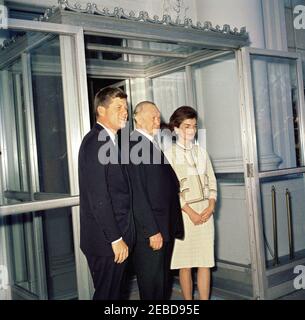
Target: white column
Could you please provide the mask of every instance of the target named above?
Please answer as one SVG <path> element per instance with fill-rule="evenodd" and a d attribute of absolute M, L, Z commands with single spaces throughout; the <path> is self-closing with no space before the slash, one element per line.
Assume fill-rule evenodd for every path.
<path fill-rule="evenodd" d="M 202 22 L 207 21 L 211 21 L 214 26 L 228 24 L 232 27 L 242 28 L 244 25 L 249 33 L 250 46 L 258 48 L 266 48 L 266 42 L 269 48 L 278 49 L 285 49 L 285 44 L 287 47 L 287 42 L 285 38 L 281 41 L 279 36 L 274 36 L 273 32 L 280 26 L 280 30 L 276 30 L 276 35 L 283 32 L 283 26 L 280 20 L 284 17 L 284 3 L 282 0 L 278 1 L 269 0 L 265 1 L 259 0 L 197 0 L 197 8 L 198 20 Z M 277 169 L 281 160 L 274 150 L 274 142 L 272 136 L 270 94 L 268 74 L 269 69 L 266 62 L 256 60 L 253 64 L 253 70 L 255 71 L 254 84 L 256 89 L 254 93 L 255 95 L 255 103 L 258 108 L 256 112 L 259 117 L 257 120 L 257 135 L 259 143 L 259 154 L 261 169 L 266 170 Z M 230 125 L 240 127 L 238 115 L 235 118 L 236 123 Z M 213 140 L 213 134 L 208 132 L 208 136 Z M 220 128 L 225 124 L 219 123 Z M 267 36 L 264 35 L 267 31 Z M 232 84 L 228 83 L 229 87 Z"/>
<path fill-rule="evenodd" d="M 271 95 L 275 87 L 270 84 L 271 80 L 268 76 L 270 69 L 266 61 L 257 59 L 253 61 L 253 65 L 252 69 L 253 75 L 253 91 L 256 120 L 256 132 L 258 144 L 258 154 L 260 171 L 277 170 L 282 160 L 275 152 L 274 149 L 273 131 L 272 124 L 276 119 L 271 116 L 275 115 L 272 113 L 273 102 Z"/>
<path fill-rule="evenodd" d="M 289 63 L 275 63 L 275 60 L 268 68 L 268 79 L 273 85 L 269 86 L 270 104 L 273 122 L 272 127 L 273 132 L 274 148 L 275 152 L 282 158 L 282 162 L 279 167 L 282 169 L 296 166 L 294 131 L 291 88 L 292 82 L 296 81 L 295 76 L 290 71 Z M 286 20 L 285 17 L 285 0 L 266 0 L 262 2 L 263 6 L 264 24 L 266 47 L 272 50 L 277 50 L 288 51 Z"/>
<path fill-rule="evenodd" d="M 288 51 L 287 37 L 287 33 L 285 13 L 285 0 L 263 0 L 262 3 L 264 22 L 264 27 L 266 48 L 276 50 L 281 50 Z"/>

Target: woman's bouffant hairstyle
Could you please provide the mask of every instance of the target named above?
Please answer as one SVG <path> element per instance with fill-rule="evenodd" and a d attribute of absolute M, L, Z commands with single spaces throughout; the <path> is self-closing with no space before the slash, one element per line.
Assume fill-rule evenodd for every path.
<path fill-rule="evenodd" d="M 175 127 L 179 128 L 182 122 L 188 119 L 194 119 L 198 120 L 198 115 L 196 110 L 191 107 L 187 106 L 182 106 L 175 111 L 170 118 L 169 124 L 168 127 L 173 132 Z"/>

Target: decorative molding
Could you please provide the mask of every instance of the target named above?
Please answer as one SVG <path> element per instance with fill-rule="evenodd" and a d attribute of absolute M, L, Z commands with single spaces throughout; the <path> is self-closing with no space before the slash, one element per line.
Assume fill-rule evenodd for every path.
<path fill-rule="evenodd" d="M 52 6 L 51 8 L 47 8 L 44 13 L 44 14 L 39 17 L 40 18 L 35 18 L 34 21 L 48 21 L 51 16 L 58 10 L 60 6 L 59 5 L 57 6 Z M 58 2 L 59 4 L 60 0 Z"/>
<path fill-rule="evenodd" d="M 189 5 L 188 7 L 185 3 L 185 0 L 163 0 L 163 15 L 171 15 L 171 13 L 176 14 L 176 21 L 180 21 L 182 20 L 184 21 L 188 16 L 187 17 L 187 12 L 189 9 Z"/>
<path fill-rule="evenodd" d="M 18 39 L 23 37 L 25 33 L 23 32 L 24 33 L 20 33 L 14 36 L 9 39 L 5 39 L 1 45 L 0 46 L 0 51 L 5 49 L 7 48 L 16 42 Z"/>
<path fill-rule="evenodd" d="M 33 20 L 44 22 L 42 21 L 48 21 L 57 11 L 64 10 L 80 13 L 96 15 L 113 18 L 145 23 L 149 23 L 157 25 L 165 25 L 179 28 L 185 28 L 187 29 L 220 34 L 225 34 L 239 36 L 248 37 L 248 33 L 245 26 L 240 29 L 236 28 L 232 29 L 230 25 L 226 24 L 222 27 L 217 24 L 214 28 L 211 22 L 207 21 L 203 23 L 198 22 L 195 25 L 191 19 L 186 17 L 187 8 L 182 0 L 176 0 L 176 5 L 170 4 L 169 8 L 164 0 L 164 13 L 174 10 L 177 14 L 175 21 L 169 14 L 164 14 L 161 20 L 156 14 L 152 19 L 146 11 L 139 11 L 138 17 L 134 11 L 130 11 L 128 15 L 125 13 L 123 8 L 115 7 L 111 12 L 107 7 L 100 10 L 95 3 L 88 3 L 84 9 L 80 3 L 76 3 L 71 5 L 68 0 L 58 0 L 58 5 L 47 9 L 43 15 Z M 0 46 L 0 50 L 5 49 L 15 42 L 19 36 L 3 41 L 5 42 Z M 181 21 L 181 16 L 184 15 L 183 23 Z"/>
<path fill-rule="evenodd" d="M 81 4 L 78 3 L 71 5 L 68 0 L 58 0 L 58 6 L 47 9 L 43 16 L 38 19 L 41 21 L 47 21 L 58 9 L 72 11 L 72 12 L 83 13 L 128 20 L 163 25 L 167 25 L 205 31 L 242 36 L 247 36 L 248 34 L 245 27 L 243 27 L 239 30 L 236 28 L 231 29 L 230 25 L 226 24 L 222 27 L 218 25 L 213 27 L 211 22 L 205 22 L 203 23 L 199 22 L 195 25 L 191 19 L 186 17 L 187 8 L 182 0 L 176 0 L 177 2 L 176 6 L 171 5 L 171 7 L 164 6 L 164 13 L 168 13 L 171 9 L 177 12 L 177 17 L 175 20 L 168 14 L 164 14 L 161 20 L 156 14 L 152 19 L 146 11 L 140 11 L 137 17 L 134 11 L 130 11 L 127 15 L 123 8 L 115 7 L 112 13 L 107 7 L 100 10 L 95 3 L 88 3 L 86 8 L 82 8 Z M 184 9 L 184 17 L 183 22 L 180 21 L 181 13 Z"/>

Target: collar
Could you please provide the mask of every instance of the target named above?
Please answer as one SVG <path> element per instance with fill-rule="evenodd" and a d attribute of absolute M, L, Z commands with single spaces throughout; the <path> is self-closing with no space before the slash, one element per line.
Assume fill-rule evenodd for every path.
<path fill-rule="evenodd" d="M 136 129 L 136 131 L 137 131 L 141 134 L 143 135 L 153 143 L 154 143 L 154 139 L 153 136 L 150 135 L 146 132 L 141 129 Z"/>
<path fill-rule="evenodd" d="M 176 141 L 176 145 L 185 150 L 192 150 L 193 148 L 193 144 L 194 146 L 193 142 L 190 147 L 186 147 L 178 142 L 179 141 Z"/>
<path fill-rule="evenodd" d="M 97 121 L 97 125 L 98 124 L 104 128 L 110 137 L 114 145 L 116 145 L 115 139 L 116 141 L 116 136 L 110 129 L 106 127 L 101 123 Z"/>

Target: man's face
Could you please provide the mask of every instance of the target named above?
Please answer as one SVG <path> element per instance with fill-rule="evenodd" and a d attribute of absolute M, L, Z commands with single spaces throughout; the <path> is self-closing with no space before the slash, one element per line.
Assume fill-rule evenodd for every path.
<path fill-rule="evenodd" d="M 150 105 L 146 105 L 137 118 L 137 120 L 138 128 L 143 130 L 149 134 L 151 135 L 155 135 L 160 128 L 160 116 L 161 118 L 160 112 L 156 106 L 149 104 Z"/>
<path fill-rule="evenodd" d="M 126 124 L 128 115 L 128 110 L 127 103 L 126 99 L 117 98 L 113 98 L 112 100 L 111 98 L 111 102 L 108 107 L 108 108 L 101 106 L 98 107 L 98 120 L 102 120 L 101 121 L 104 125 L 115 133 L 120 129 L 124 128 Z"/>

